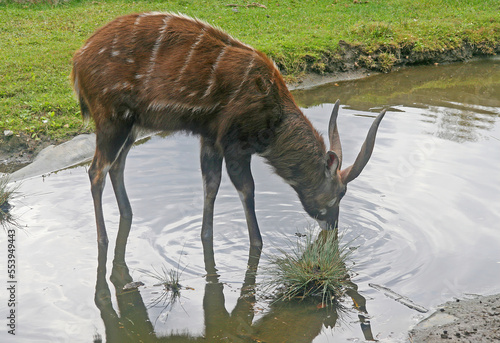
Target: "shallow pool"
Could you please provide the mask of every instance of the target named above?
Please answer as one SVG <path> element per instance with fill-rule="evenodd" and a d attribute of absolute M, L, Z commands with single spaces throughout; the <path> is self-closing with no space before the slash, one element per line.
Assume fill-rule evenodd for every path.
<path fill-rule="evenodd" d="M 2 328 L 0 341 L 61 342 L 87 342 L 100 339 L 110 342 L 138 341 L 269 342 L 307 342 L 360 341 L 373 338 L 384 341 L 403 341 L 407 336 L 407 330 L 425 315 L 387 296 L 371 283 L 385 287 L 430 310 L 445 301 L 473 294 L 500 293 L 500 63 L 498 59 L 452 65 L 419 67 L 353 81 L 340 82 L 293 93 L 298 103 L 313 123 L 325 136 L 332 105 L 338 97 L 342 104 L 338 122 L 344 153 L 344 165 L 352 164 L 376 114 L 383 108 L 389 109 L 379 129 L 374 153 L 363 173 L 353 182 L 341 203 L 340 226 L 344 241 L 356 247 L 349 262 L 358 291 L 348 295 L 342 301 L 342 309 L 327 311 L 311 303 L 270 305 L 260 283 L 265 277 L 269 257 L 291 247 L 297 239 L 296 233 L 303 233 L 315 225 L 303 210 L 294 191 L 269 169 L 260 157 L 254 157 L 252 166 L 256 185 L 256 209 L 264 243 L 257 274 L 246 271 L 255 267 L 255 252 L 250 252 L 246 223 L 238 195 L 225 173 L 216 203 L 214 223 L 214 255 L 204 256 L 200 236 L 203 199 L 198 138 L 178 134 L 166 137 L 154 136 L 131 149 L 127 162 L 125 181 L 134 212 L 133 224 L 122 222 L 116 253 L 115 242 L 120 224 L 118 211 L 110 183 L 105 189 L 104 208 L 110 242 L 109 251 L 98 252 L 93 210 L 86 165 L 22 181 L 12 211 L 22 228 L 17 231 L 17 335 L 14 339 Z M 183 288 L 173 304 L 144 270 L 161 272 L 162 268 L 178 270 Z M 145 283 L 138 291 L 123 292 L 122 287 L 132 280 Z M 0 313 L 7 313 L 7 291 L 1 293 Z M 1 239 L 0 253 L 6 256 L 7 242 Z M 2 261 L 1 272 L 3 280 L 5 265 Z M 129 228 L 128 244 L 123 243 Z"/>

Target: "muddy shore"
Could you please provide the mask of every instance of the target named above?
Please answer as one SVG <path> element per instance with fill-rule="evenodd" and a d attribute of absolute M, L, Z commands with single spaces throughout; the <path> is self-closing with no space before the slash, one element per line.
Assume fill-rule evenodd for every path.
<path fill-rule="evenodd" d="M 31 139 L 27 134 L 14 134 L 9 136 L 0 132 L 0 173 L 12 173 L 30 164 L 41 151 L 48 146 L 63 143 L 61 140 L 60 142 L 48 139 L 37 139 L 39 140 Z"/>
<path fill-rule="evenodd" d="M 428 343 L 445 342 L 500 342 L 500 294 L 488 296 L 478 296 L 471 299 L 458 299 L 454 301 L 450 301 L 438 307 L 438 310 L 430 316 L 419 323 L 409 333 L 409 342 L 424 342 Z"/>

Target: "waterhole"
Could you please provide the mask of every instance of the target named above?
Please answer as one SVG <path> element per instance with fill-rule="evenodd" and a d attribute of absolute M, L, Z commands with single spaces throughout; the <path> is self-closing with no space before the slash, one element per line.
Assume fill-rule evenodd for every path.
<path fill-rule="evenodd" d="M 127 162 L 126 183 L 134 214 L 132 223 L 121 222 L 110 183 L 104 191 L 104 210 L 110 242 L 109 251 L 98 251 L 93 210 L 86 165 L 23 181 L 14 200 L 12 212 L 22 227 L 17 232 L 17 324 L 17 340 L 46 342 L 87 342 L 100 339 L 110 342 L 188 342 L 324 342 L 372 339 L 403 342 L 409 328 L 424 315 L 384 294 L 379 285 L 405 297 L 423 308 L 433 310 L 439 303 L 472 294 L 500 293 L 500 60 L 484 60 L 463 64 L 419 67 L 353 81 L 339 82 L 293 93 L 297 102 L 325 138 L 330 112 L 337 98 L 342 104 L 338 123 L 346 167 L 353 162 L 376 114 L 383 108 L 389 109 L 380 126 L 374 152 L 365 170 L 351 184 L 341 204 L 340 226 L 344 241 L 354 248 L 349 264 L 357 291 L 350 291 L 342 300 L 339 309 L 326 309 L 313 302 L 269 304 L 268 296 L 260 284 L 265 278 L 269 257 L 291 249 L 300 236 L 315 224 L 305 213 L 293 189 L 273 173 L 260 157 L 253 158 L 252 167 L 256 185 L 256 210 L 264 242 L 264 247 L 256 274 L 256 253 L 249 250 L 247 227 L 238 195 L 225 173 L 215 206 L 213 255 L 204 256 L 200 236 L 203 202 L 198 139 L 192 135 L 154 136 L 131 149 Z M 179 275 L 180 296 L 173 299 L 150 273 L 163 274 L 163 270 Z M 122 287 L 132 281 L 142 281 L 144 286 L 124 292 Z M 8 312 L 6 299 L 0 303 L 1 313 Z M 2 238 L 2 251 L 8 248 Z M 8 333 L 3 324 L 2 337 Z"/>

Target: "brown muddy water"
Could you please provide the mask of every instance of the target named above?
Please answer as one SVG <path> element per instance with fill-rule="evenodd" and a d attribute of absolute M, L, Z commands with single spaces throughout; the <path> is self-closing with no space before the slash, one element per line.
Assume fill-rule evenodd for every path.
<path fill-rule="evenodd" d="M 93 210 L 86 165 L 23 181 L 14 200 L 12 212 L 24 228 L 17 230 L 17 325 L 15 338 L 7 333 L 7 282 L 3 281 L 0 293 L 0 342 L 90 342 L 101 339 L 110 342 L 142 341 L 149 342 L 354 342 L 375 338 L 384 342 L 405 341 L 409 328 L 425 315 L 384 294 L 385 287 L 432 311 L 439 304 L 467 294 L 500 293 L 500 59 L 454 65 L 420 67 L 354 81 L 340 82 L 294 93 L 297 101 L 316 127 L 325 134 L 333 102 L 339 97 L 343 106 L 338 121 L 346 165 L 354 160 L 374 116 L 383 107 L 390 108 L 380 127 L 373 157 L 360 177 L 352 182 L 341 204 L 340 225 L 345 241 L 357 247 L 349 263 L 358 292 L 351 291 L 341 302 L 341 309 L 327 310 L 309 302 L 270 305 L 261 283 L 265 279 L 269 258 L 281 248 L 288 250 L 313 221 L 306 215 L 292 189 L 269 170 L 260 157 L 254 158 L 253 169 L 256 182 L 256 208 L 264 242 L 264 250 L 255 276 L 256 256 L 249 249 L 247 229 L 238 195 L 225 174 L 218 197 L 214 222 L 214 255 L 204 256 L 200 237 L 203 197 L 197 138 L 178 134 L 168 137 L 155 136 L 132 149 L 126 166 L 126 182 L 134 213 L 133 223 L 119 222 L 119 215 L 110 184 L 105 190 L 104 208 L 110 242 L 109 251 L 98 251 Z M 161 268 L 179 270 L 182 288 L 177 302 L 169 303 L 169 296 L 145 270 L 161 272 Z M 5 279 L 7 243 L 1 238 L 1 281 Z M 138 290 L 122 291 L 123 286 L 133 280 L 145 283 Z M 120 225 L 120 233 L 115 252 L 115 243 Z"/>

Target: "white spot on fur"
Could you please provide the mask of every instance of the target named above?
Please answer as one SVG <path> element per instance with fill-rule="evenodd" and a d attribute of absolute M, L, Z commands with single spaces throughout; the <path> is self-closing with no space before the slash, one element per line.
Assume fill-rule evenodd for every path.
<path fill-rule="evenodd" d="M 329 207 L 333 207 L 336 203 L 337 201 L 337 197 L 334 198 L 328 202 L 327 206 Z"/>
<path fill-rule="evenodd" d="M 128 109 L 126 109 L 123 114 L 123 119 L 127 119 L 131 117 L 131 111 Z"/>
<path fill-rule="evenodd" d="M 102 173 L 105 175 L 107 174 L 111 167 L 111 164 L 108 164 L 104 165 L 102 169 Z"/>
<path fill-rule="evenodd" d="M 106 47 L 101 48 L 98 52 L 98 54 L 101 54 L 105 52 L 106 51 Z"/>
<path fill-rule="evenodd" d="M 238 194 L 240 199 L 244 204 L 245 201 L 245 194 L 241 191 L 237 191 Z M 245 211 L 246 213 L 246 209 L 245 207 Z"/>

